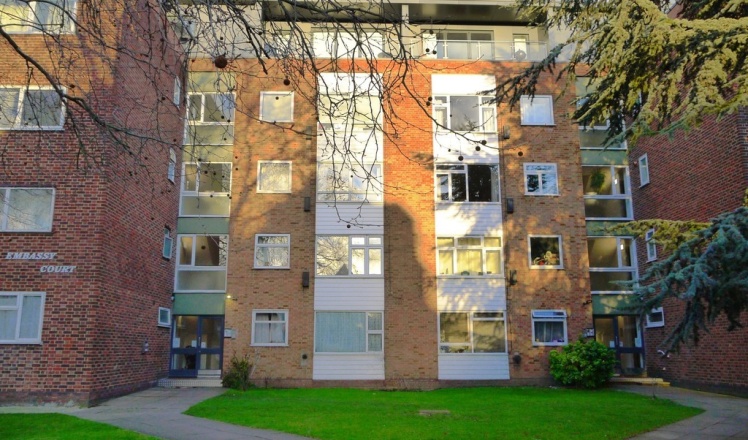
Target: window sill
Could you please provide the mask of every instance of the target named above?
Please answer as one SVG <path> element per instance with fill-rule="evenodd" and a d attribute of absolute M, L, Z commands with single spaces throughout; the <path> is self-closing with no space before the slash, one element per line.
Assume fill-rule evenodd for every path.
<path fill-rule="evenodd" d="M 254 266 L 253 269 L 258 270 L 290 270 L 290 266 L 277 267 L 275 266 L 268 266 L 262 267 L 264 266 L 257 267 L 259 266 Z"/>
<path fill-rule="evenodd" d="M 33 127 L 0 127 L 0 131 L 64 131 L 64 126 L 47 126 L 41 127 L 35 126 Z"/>
<path fill-rule="evenodd" d="M 556 127 L 556 124 L 554 123 L 549 123 L 545 124 L 539 123 L 535 124 L 521 123 L 520 125 L 524 127 Z"/>
<path fill-rule="evenodd" d="M 545 270 L 563 270 L 564 268 L 563 266 L 553 265 L 530 265 L 530 269 Z"/>
<path fill-rule="evenodd" d="M 558 197 L 561 195 L 559 194 L 545 194 L 527 193 L 527 192 L 523 195 L 533 197 Z"/>
<path fill-rule="evenodd" d="M 257 343 L 253 343 L 249 345 L 253 347 L 287 347 L 289 346 L 288 343 L 268 344 Z"/>
<path fill-rule="evenodd" d="M 357 275 L 359 274 L 353 275 L 324 275 L 316 274 L 315 276 L 320 279 L 339 279 L 343 280 L 348 279 L 382 279 L 385 277 L 382 275 Z"/>
<path fill-rule="evenodd" d="M 533 347 L 553 347 L 564 346 L 568 345 L 568 342 L 547 343 L 545 343 L 533 342 Z"/>
<path fill-rule="evenodd" d="M 292 194 L 292 191 L 290 190 L 285 191 L 287 190 L 279 191 L 281 190 L 276 191 L 272 190 L 259 190 L 259 188 L 256 192 L 259 194 Z"/>

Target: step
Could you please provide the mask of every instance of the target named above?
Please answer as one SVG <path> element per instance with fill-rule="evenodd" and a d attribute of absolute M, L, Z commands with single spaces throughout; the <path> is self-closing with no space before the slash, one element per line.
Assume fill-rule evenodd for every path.
<path fill-rule="evenodd" d="M 213 387 L 222 387 L 222 385 L 220 377 L 204 378 L 206 377 L 200 377 L 196 378 L 164 378 L 159 380 L 157 386 L 165 388 L 190 388 Z"/>
<path fill-rule="evenodd" d="M 662 386 L 665 387 L 670 386 L 670 382 L 665 382 L 662 378 L 642 377 L 622 377 L 614 377 L 610 379 L 610 382 L 616 384 L 627 384 L 650 385 Z"/>

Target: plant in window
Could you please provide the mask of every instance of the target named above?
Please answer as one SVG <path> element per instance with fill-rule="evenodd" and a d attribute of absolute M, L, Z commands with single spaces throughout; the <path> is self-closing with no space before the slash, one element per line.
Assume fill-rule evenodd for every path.
<path fill-rule="evenodd" d="M 529 241 L 530 253 L 529 257 L 531 267 L 538 268 L 544 267 L 553 268 L 560 268 L 562 265 L 561 240 L 561 236 L 530 236 Z"/>

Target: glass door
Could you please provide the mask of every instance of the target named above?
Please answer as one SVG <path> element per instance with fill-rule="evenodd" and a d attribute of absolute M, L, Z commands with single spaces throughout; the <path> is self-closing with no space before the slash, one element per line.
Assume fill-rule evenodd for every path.
<path fill-rule="evenodd" d="M 594 317 L 595 336 L 597 341 L 607 346 L 615 351 L 617 362 L 617 370 L 624 375 L 641 375 L 644 371 L 644 350 L 642 342 L 641 328 L 638 321 L 638 317 L 626 315 L 619 315 L 615 316 Z"/>
<path fill-rule="evenodd" d="M 220 375 L 222 360 L 223 326 L 224 316 L 175 316 L 174 320 L 171 355 L 170 377 L 191 377 L 215 375 Z"/>

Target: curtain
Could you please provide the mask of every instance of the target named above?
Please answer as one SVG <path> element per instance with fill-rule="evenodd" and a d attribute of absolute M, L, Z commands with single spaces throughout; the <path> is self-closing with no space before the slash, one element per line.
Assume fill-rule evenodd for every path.
<path fill-rule="evenodd" d="M 362 312 L 317 312 L 316 317 L 315 346 L 315 352 L 366 352 L 366 315 Z"/>

